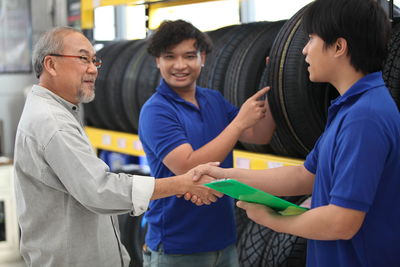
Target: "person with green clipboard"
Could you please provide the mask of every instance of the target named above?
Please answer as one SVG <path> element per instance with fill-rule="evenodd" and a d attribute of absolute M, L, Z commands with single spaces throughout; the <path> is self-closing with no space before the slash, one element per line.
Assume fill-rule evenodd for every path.
<path fill-rule="evenodd" d="M 390 22 L 381 6 L 375 0 L 315 0 L 307 9 L 302 21 L 305 32 L 309 35 L 309 40 L 303 50 L 308 67 L 310 81 L 316 82 L 329 82 L 341 93 L 329 106 L 326 128 L 301 166 L 289 166 L 263 170 L 225 169 L 210 165 L 199 166 L 196 170 L 195 180 L 203 174 L 207 174 L 216 178 L 227 178 L 234 179 L 274 195 L 284 196 L 312 194 L 311 209 L 298 215 L 284 216 L 264 205 L 240 201 L 236 205 L 245 210 L 249 218 L 276 231 L 299 236 L 309 239 L 307 247 L 307 266 L 339 267 L 376 266 L 400 266 L 399 250 L 400 238 L 400 137 L 400 113 L 383 80 L 381 71 L 387 52 L 387 44 L 390 37 Z"/>

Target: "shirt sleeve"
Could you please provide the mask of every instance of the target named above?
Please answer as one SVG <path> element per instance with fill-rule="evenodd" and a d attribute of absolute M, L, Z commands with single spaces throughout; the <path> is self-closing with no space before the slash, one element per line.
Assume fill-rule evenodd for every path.
<path fill-rule="evenodd" d="M 232 104 L 227 100 L 224 98 L 220 92 L 218 92 L 220 98 L 223 103 L 223 107 L 224 106 L 226 111 L 227 111 L 229 121 L 231 122 L 237 115 L 238 114 L 240 109 Z"/>
<path fill-rule="evenodd" d="M 94 154 L 92 149 L 86 138 L 77 131 L 69 130 L 62 130 L 55 133 L 44 149 L 44 156 L 50 167 L 63 185 L 68 193 L 84 206 L 94 212 L 102 214 L 116 214 L 130 212 L 135 215 L 139 215 L 147 210 L 149 202 L 154 190 L 154 178 L 150 177 L 140 177 L 123 173 L 117 174 L 109 172 L 107 165 Z"/>
<path fill-rule="evenodd" d="M 159 104 L 155 104 L 150 106 L 145 105 L 141 111 L 139 123 L 139 136 L 141 141 L 144 145 L 145 150 L 148 149 L 162 161 L 166 155 L 178 146 L 189 142 L 181 122 L 177 114 L 168 106 Z"/>
<path fill-rule="evenodd" d="M 316 172 L 318 164 L 319 144 L 323 134 L 318 138 L 318 139 L 315 144 L 314 147 L 309 154 L 308 154 L 304 163 L 304 167 L 310 172 L 314 174 L 316 174 Z"/>
<path fill-rule="evenodd" d="M 385 161 L 390 149 L 390 142 L 382 125 L 371 117 L 365 118 L 358 117 L 357 119 L 348 120 L 343 126 L 338 134 L 335 154 L 333 175 L 334 179 L 333 187 L 330 193 L 331 199 L 330 203 L 340 206 L 367 212 L 374 199 L 376 191 L 384 169 Z"/>

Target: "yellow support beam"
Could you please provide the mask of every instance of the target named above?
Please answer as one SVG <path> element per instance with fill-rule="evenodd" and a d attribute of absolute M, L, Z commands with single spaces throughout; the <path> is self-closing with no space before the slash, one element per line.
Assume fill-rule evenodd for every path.
<path fill-rule="evenodd" d="M 135 156 L 144 156 L 145 154 L 141 143 L 138 136 L 134 134 L 125 133 L 121 132 L 99 129 L 91 127 L 85 127 L 85 130 L 91 143 L 94 148 L 117 152 Z"/>
<path fill-rule="evenodd" d="M 144 156 L 145 154 L 141 143 L 139 139 L 138 135 L 121 132 L 106 130 L 90 127 L 85 127 L 85 130 L 93 147 L 97 149 L 100 149 L 122 153 L 135 156 Z M 285 166 L 294 166 L 303 164 L 303 160 L 299 159 L 285 157 L 269 154 L 264 154 L 238 150 L 234 150 L 233 153 L 234 163 L 234 167 L 250 169 L 264 169 Z"/>
<path fill-rule="evenodd" d="M 86 30 L 87 29 L 93 29 L 94 27 L 94 9 L 98 7 L 104 6 L 117 5 L 127 5 L 138 4 L 142 4 L 146 1 L 134 0 L 81 0 L 81 28 Z"/>
<path fill-rule="evenodd" d="M 264 154 L 245 151 L 239 150 L 234 150 L 233 153 L 234 163 L 234 167 L 238 168 L 251 169 L 265 169 L 278 167 L 285 166 L 291 166 L 302 165 L 304 161 L 300 159 L 285 157 L 269 154 Z"/>
<path fill-rule="evenodd" d="M 174 6 L 188 4 L 213 1 L 221 1 L 219 0 L 185 0 L 162 2 L 157 2 L 160 0 L 100 0 L 81 0 L 81 28 L 84 30 L 94 29 L 94 9 L 101 6 L 128 5 L 150 4 L 150 13 L 149 17 L 151 18 L 152 15 L 158 8 Z"/>
<path fill-rule="evenodd" d="M 93 29 L 94 27 L 94 13 L 93 0 L 81 0 L 81 28 L 84 30 Z"/>
<path fill-rule="evenodd" d="M 155 22 L 152 18 L 156 17 L 157 11 L 158 10 L 162 8 L 172 7 L 182 5 L 194 4 L 207 2 L 211 2 L 222 1 L 220 0 L 181 0 L 177 1 L 170 1 L 155 3 L 149 5 L 149 30 L 153 30 L 159 27 L 159 22 Z"/>

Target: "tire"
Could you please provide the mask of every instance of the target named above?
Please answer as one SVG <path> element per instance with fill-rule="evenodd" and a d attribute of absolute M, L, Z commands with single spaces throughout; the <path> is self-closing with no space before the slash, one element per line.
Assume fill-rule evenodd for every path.
<path fill-rule="evenodd" d="M 262 250 L 261 266 L 276 267 L 306 267 L 306 261 L 307 241 L 303 238 L 287 234 L 275 232 L 271 236 L 263 252 Z"/>
<path fill-rule="evenodd" d="M 261 261 L 267 245 L 272 236 L 275 232 L 270 229 L 260 225 L 250 220 L 238 241 L 237 247 L 239 256 L 239 262 L 242 267 L 253 267 L 270 266 L 268 265 L 262 265 Z"/>
<path fill-rule="evenodd" d="M 213 48 L 211 52 L 207 54 L 205 64 L 203 68 L 197 81 L 197 84 L 202 87 L 206 88 L 219 90 L 223 95 L 223 89 L 222 85 L 223 84 L 219 85 L 220 79 L 219 79 L 214 83 L 212 79 L 214 69 L 217 64 L 221 64 L 221 67 L 226 67 L 226 63 L 222 60 L 219 63 L 220 56 L 223 51 L 222 48 L 230 39 L 232 34 L 239 25 L 232 25 L 230 26 L 224 27 L 207 33 L 211 39 L 213 43 Z"/>
<path fill-rule="evenodd" d="M 289 20 L 283 26 L 277 36 L 271 49 L 270 56 L 270 63 L 265 70 L 260 87 L 270 85 L 271 89 L 268 94 L 268 99 L 273 116 L 277 125 L 276 133 L 271 142 L 271 146 L 276 153 L 283 156 L 298 157 L 303 158 L 310 152 L 325 126 L 327 109 L 331 100 L 338 95 L 337 91 L 330 85 L 325 83 L 312 83 L 308 76 L 307 65 L 302 54 L 302 50 L 308 40 L 307 35 L 303 30 L 301 26 L 302 16 L 307 6 L 299 11 Z M 279 140 L 274 140 L 277 136 Z"/>
<path fill-rule="evenodd" d="M 237 237 L 237 246 L 247 226 L 251 221 L 247 216 L 245 211 L 243 209 L 236 207 L 236 204 L 234 208 L 235 214 L 236 229 Z"/>
<path fill-rule="evenodd" d="M 158 69 L 156 65 L 156 62 L 153 56 L 149 55 L 144 47 L 142 51 L 142 56 L 141 60 L 139 64 L 138 76 L 136 84 L 136 95 L 135 110 L 133 114 L 134 118 L 134 125 L 138 130 L 139 126 L 139 120 L 140 112 L 142 107 L 145 103 L 152 95 L 156 90 L 156 88 L 160 82 L 161 77 Z"/>
<path fill-rule="evenodd" d="M 96 97 L 94 101 L 94 105 L 96 112 L 99 116 L 99 122 L 101 122 L 100 128 L 108 129 L 113 130 L 117 130 L 118 126 L 115 122 L 113 115 L 114 111 L 110 109 L 110 99 L 108 99 L 108 91 L 114 89 L 107 86 L 107 82 L 110 78 L 109 74 L 117 58 L 119 53 L 121 53 L 130 45 L 130 41 L 120 41 L 113 44 L 107 47 L 107 50 L 102 59 L 103 63 L 96 80 Z"/>
<path fill-rule="evenodd" d="M 106 128 L 105 124 L 102 117 L 99 113 L 96 108 L 96 104 L 99 100 L 100 96 L 103 92 L 103 84 L 105 81 L 106 72 L 104 68 L 100 68 L 98 71 L 98 76 L 95 83 L 95 91 L 96 97 L 91 103 L 83 104 L 84 110 L 84 118 L 87 125 L 96 127 L 101 128 Z M 103 60 L 106 58 L 108 53 L 115 44 L 116 46 L 116 42 L 108 44 L 98 51 L 97 52 L 97 57 Z"/>
<path fill-rule="evenodd" d="M 278 21 L 276 22 L 262 23 L 260 28 L 241 42 L 235 50 L 226 72 L 224 87 L 224 95 L 230 102 L 237 106 L 241 106 L 248 98 L 259 90 L 260 81 L 265 65 L 265 59 L 269 54 L 275 38 L 285 21 Z M 271 153 L 273 149 L 268 145 L 261 145 L 249 144 L 241 142 L 244 147 L 250 151 L 262 153 Z"/>
<path fill-rule="evenodd" d="M 130 61 L 137 53 L 138 47 L 140 45 L 140 41 L 134 40 L 126 44 L 125 49 L 121 51 L 113 63 L 109 71 L 106 82 L 107 89 L 105 93 L 106 93 L 106 98 L 108 101 L 108 119 L 112 120 L 116 130 L 131 133 L 135 131 L 133 127 L 128 123 L 128 117 L 125 112 L 123 104 L 123 99 L 122 95 L 123 91 L 123 80 L 125 71 Z"/>
<path fill-rule="evenodd" d="M 252 23 L 240 25 L 235 25 L 231 30 L 227 30 L 225 34 L 215 43 L 213 51 L 208 55 L 206 60 L 206 64 L 202 71 L 201 75 L 199 79 L 199 83 L 204 87 L 218 90 L 223 93 L 225 92 L 225 88 L 224 84 L 225 78 L 227 74 L 227 70 L 233 55 L 236 49 L 240 43 L 255 32 L 261 27 L 267 23 L 264 22 L 259 22 L 255 23 Z"/>
<path fill-rule="evenodd" d="M 400 111 L 400 23 L 397 23 L 394 27 L 392 31 L 392 35 L 388 47 L 388 56 L 384 65 L 383 70 L 383 78 L 393 97 Z"/>
<path fill-rule="evenodd" d="M 238 238 L 237 246 L 240 264 L 243 267 L 304 267 L 306 263 L 306 259 L 307 243 L 305 239 L 300 237 L 276 232 L 269 228 L 255 223 L 255 222 L 248 219 L 244 211 L 242 212 L 247 220 L 244 228 Z M 299 196 L 283 197 L 288 201 L 300 205 L 309 201 L 309 195 Z"/>
<path fill-rule="evenodd" d="M 224 93 L 225 97 L 235 105 L 239 106 L 244 103 L 247 99 L 249 97 L 259 90 L 259 85 L 261 76 L 265 67 L 265 59 L 269 54 L 273 42 L 280 28 L 281 28 L 285 21 L 280 21 L 276 22 L 271 22 L 267 24 L 264 24 L 262 28 L 259 28 L 239 44 L 235 49 L 226 72 Z"/>
<path fill-rule="evenodd" d="M 144 52 L 146 43 L 145 40 L 138 40 L 139 43 L 137 47 L 137 51 L 135 55 L 131 59 L 124 72 L 122 87 L 122 102 L 125 113 L 128 119 L 129 126 L 133 128 L 135 133 L 137 133 L 137 126 L 138 122 L 137 108 L 138 105 L 137 100 L 137 90 L 146 90 L 146 88 L 138 88 L 137 86 L 139 75 L 140 65 L 144 56 Z M 148 80 L 150 76 L 145 75 Z"/>

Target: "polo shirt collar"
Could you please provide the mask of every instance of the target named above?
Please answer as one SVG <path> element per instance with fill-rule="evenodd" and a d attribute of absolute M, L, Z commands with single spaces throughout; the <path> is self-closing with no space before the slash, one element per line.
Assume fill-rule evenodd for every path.
<path fill-rule="evenodd" d="M 342 95 L 331 101 L 331 104 L 328 110 L 328 115 L 326 127 L 328 127 L 335 117 L 338 112 L 345 104 L 350 102 L 354 99 L 359 97 L 362 94 L 377 87 L 385 86 L 382 76 L 382 72 L 375 72 L 366 75 L 359 80 L 354 84 Z"/>
<path fill-rule="evenodd" d="M 365 92 L 377 87 L 385 86 L 385 84 L 382 77 L 382 73 L 380 72 L 375 72 L 366 75 L 359 80 L 354 84 L 341 96 L 331 101 L 331 106 L 337 106 L 342 105 L 350 100 L 355 97 Z"/>
<path fill-rule="evenodd" d="M 195 108 L 197 109 L 197 107 L 191 103 L 185 100 L 180 96 L 173 90 L 171 88 L 165 81 L 166 80 L 162 79 L 159 85 L 156 90 L 160 94 L 165 96 L 174 101 L 180 102 Z M 197 85 L 196 88 L 195 96 L 201 107 L 205 100 L 207 99 L 203 97 L 203 96 Z"/>

